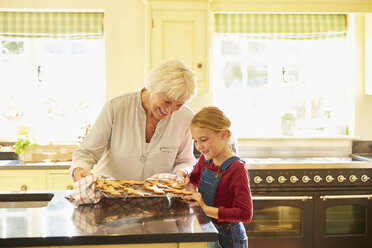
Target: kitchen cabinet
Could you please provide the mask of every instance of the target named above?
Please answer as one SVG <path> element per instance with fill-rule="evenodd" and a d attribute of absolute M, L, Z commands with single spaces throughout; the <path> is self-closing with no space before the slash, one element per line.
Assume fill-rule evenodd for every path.
<path fill-rule="evenodd" d="M 73 189 L 74 184 L 72 179 L 69 173 L 68 169 L 21 169 L 4 169 L 0 170 L 0 191 L 17 191 L 40 190 L 69 190 Z"/>
<path fill-rule="evenodd" d="M 0 190 L 3 191 L 15 190 L 19 191 L 36 190 L 42 190 L 46 189 L 46 180 L 47 170 L 0 170 Z"/>
<path fill-rule="evenodd" d="M 208 93 L 208 60 L 207 56 L 208 38 L 208 1 L 156 1 L 151 1 L 150 10 L 151 25 L 150 30 L 150 67 L 152 68 L 161 62 L 168 59 L 177 58 L 183 60 L 196 73 L 197 81 L 197 94 Z"/>
<path fill-rule="evenodd" d="M 74 187 L 74 183 L 70 174 L 68 170 L 59 170 L 55 169 L 57 170 L 48 170 L 47 173 L 47 189 L 50 190 L 72 190 Z"/>

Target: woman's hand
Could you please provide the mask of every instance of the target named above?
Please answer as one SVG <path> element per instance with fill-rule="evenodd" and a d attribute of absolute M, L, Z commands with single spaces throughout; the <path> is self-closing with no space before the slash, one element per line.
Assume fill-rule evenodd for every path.
<path fill-rule="evenodd" d="M 179 176 L 183 178 L 185 178 L 187 175 L 185 171 L 181 169 L 179 169 L 179 170 L 175 172 L 175 175 Z"/>
<path fill-rule="evenodd" d="M 74 169 L 73 174 L 73 180 L 76 181 L 80 180 L 80 179 L 89 175 L 91 175 L 93 174 L 89 171 L 79 167 L 78 167 Z"/>

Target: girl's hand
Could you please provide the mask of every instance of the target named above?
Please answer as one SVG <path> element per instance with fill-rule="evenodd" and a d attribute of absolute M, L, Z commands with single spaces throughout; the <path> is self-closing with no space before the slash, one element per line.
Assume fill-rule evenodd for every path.
<path fill-rule="evenodd" d="M 207 216 L 217 219 L 218 219 L 218 213 L 219 209 L 215 207 L 209 206 L 207 206 L 204 202 L 200 193 L 195 193 L 192 195 L 184 198 L 187 200 L 193 200 L 197 202 L 203 210 Z"/>
<path fill-rule="evenodd" d="M 201 195 L 201 194 L 197 192 L 192 195 L 185 197 L 185 199 L 189 201 L 190 200 L 196 201 L 200 206 L 201 206 L 205 205 Z"/>
<path fill-rule="evenodd" d="M 195 192 L 196 192 L 196 188 L 191 182 L 190 184 L 190 179 L 188 174 L 185 179 L 184 184 L 189 187 L 189 188 Z"/>

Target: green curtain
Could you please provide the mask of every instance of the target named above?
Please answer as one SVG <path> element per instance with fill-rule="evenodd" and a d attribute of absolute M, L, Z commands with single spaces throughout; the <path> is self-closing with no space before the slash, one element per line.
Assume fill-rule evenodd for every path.
<path fill-rule="evenodd" d="M 0 12 L 0 37 L 27 38 L 42 38 L 65 39 L 99 39 L 103 37 L 103 13 L 97 12 L 16 12 Z"/>
<path fill-rule="evenodd" d="M 216 13 L 215 16 L 215 34 L 220 35 L 232 34 L 251 37 L 271 39 L 314 39 L 337 38 L 346 37 L 347 27 L 347 14 L 266 14 Z"/>

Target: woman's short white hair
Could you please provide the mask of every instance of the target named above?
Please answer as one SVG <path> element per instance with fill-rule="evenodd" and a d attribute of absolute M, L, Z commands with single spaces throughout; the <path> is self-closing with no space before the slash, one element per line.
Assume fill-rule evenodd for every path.
<path fill-rule="evenodd" d="M 145 87 L 152 93 L 164 93 L 169 97 L 179 101 L 185 102 L 192 98 L 195 93 L 196 89 L 196 77 L 194 72 L 182 61 L 178 59 L 171 59 L 163 62 L 158 65 L 151 70 L 147 77 L 145 81 Z"/>

